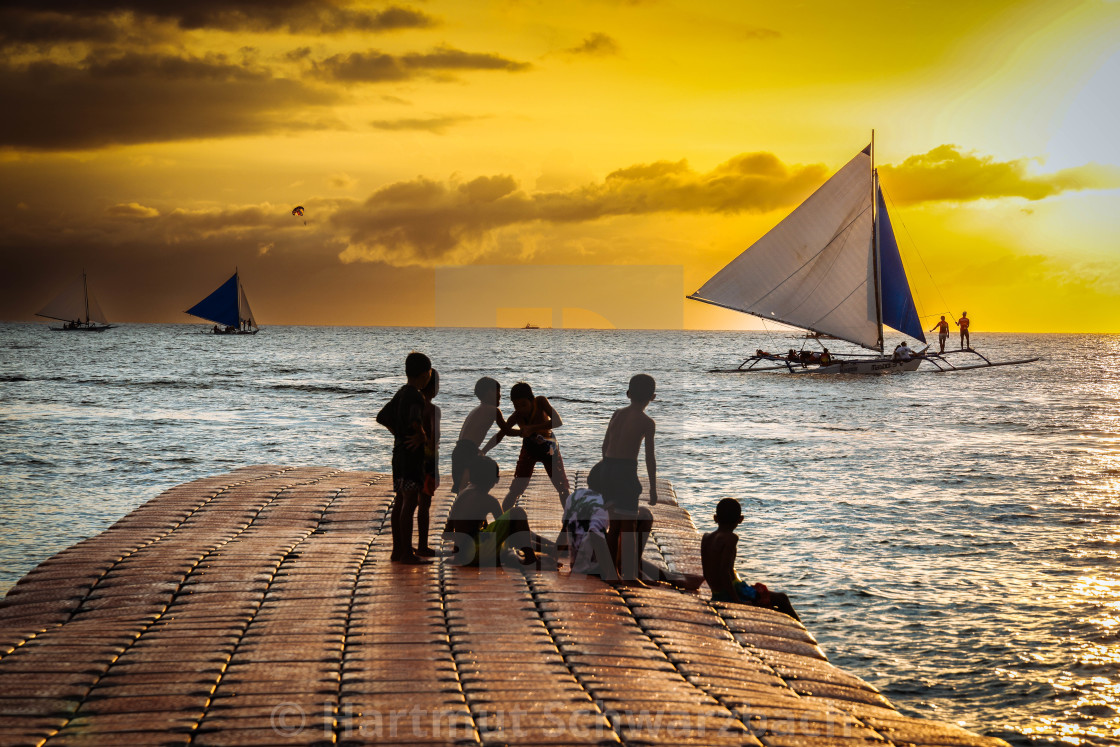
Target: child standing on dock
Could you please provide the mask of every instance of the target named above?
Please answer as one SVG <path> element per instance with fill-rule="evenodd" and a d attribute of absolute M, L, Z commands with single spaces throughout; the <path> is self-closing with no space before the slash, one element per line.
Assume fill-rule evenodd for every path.
<path fill-rule="evenodd" d="M 510 510 L 527 487 L 537 462 L 541 463 L 559 494 L 560 502 L 563 507 L 570 492 L 570 488 L 557 441 L 552 430 L 562 426 L 562 420 L 545 396 L 534 396 L 531 386 L 523 381 L 511 387 L 510 396 L 515 412 L 509 419 L 504 433 L 522 437 L 522 446 L 511 485 L 502 505 L 504 510 Z M 494 439 L 500 439 L 497 433 Z"/>
<path fill-rule="evenodd" d="M 770 592 L 764 584 L 758 583 L 751 585 L 740 579 L 734 567 L 736 558 L 738 537 L 733 531 L 743 520 L 741 507 L 737 499 L 725 498 L 718 503 L 714 518 L 718 527 L 716 531 L 704 534 L 701 544 L 701 557 L 704 578 L 712 592 L 712 601 L 741 603 L 773 609 L 801 621 L 785 593 Z"/>
<path fill-rule="evenodd" d="M 618 577 L 624 585 L 644 586 L 639 577 L 641 566 L 641 548 L 637 528 L 639 509 L 638 503 L 642 487 L 637 475 L 637 457 L 644 441 L 645 447 L 645 460 L 649 482 L 649 501 L 651 505 L 657 504 L 656 463 L 654 444 L 656 423 L 644 410 L 655 397 L 656 381 L 647 374 L 637 374 L 631 378 L 626 394 L 631 401 L 630 405 L 615 411 L 607 427 L 602 446 L 602 475 L 603 495 L 610 517 L 607 540 L 613 554 Z"/>
<path fill-rule="evenodd" d="M 392 547 L 391 561 L 409 564 L 421 564 L 429 562 L 418 556 L 412 546 L 413 517 L 424 482 L 424 448 L 429 439 L 424 426 L 425 399 L 421 391 L 428 384 L 432 374 L 431 360 L 425 355 L 414 351 L 406 357 L 405 366 L 407 381 L 377 415 L 376 420 L 394 435 L 392 468 L 395 497 L 391 511 Z"/>
<path fill-rule="evenodd" d="M 502 440 L 508 426 L 500 410 L 500 383 L 493 378 L 484 376 L 477 381 L 474 390 L 476 396 L 480 402 L 467 416 L 462 424 L 458 439 L 452 453 L 452 492 L 457 493 L 465 485 L 462 480 L 463 475 L 472 461 L 479 455 L 484 455 Z M 500 431 L 483 447 L 481 446 L 490 428 L 496 422 Z"/>
<path fill-rule="evenodd" d="M 416 553 L 420 557 L 434 557 L 436 553 L 428 544 L 430 509 L 434 494 L 439 485 L 438 453 L 440 437 L 441 409 L 431 401 L 439 394 L 439 372 L 433 368 L 429 382 L 421 391 L 425 401 L 423 420 L 426 433 L 428 438 L 424 448 L 424 483 L 418 497 L 417 522 L 418 539 Z"/>

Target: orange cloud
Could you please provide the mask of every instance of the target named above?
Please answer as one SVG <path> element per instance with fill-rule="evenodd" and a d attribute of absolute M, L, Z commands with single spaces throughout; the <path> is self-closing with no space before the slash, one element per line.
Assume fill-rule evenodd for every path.
<path fill-rule="evenodd" d="M 719 213 L 764 212 L 795 203 L 823 181 L 827 172 L 823 165 L 787 166 L 770 153 L 756 153 L 737 156 L 706 173 L 696 172 L 684 161 L 641 164 L 611 172 L 604 181 L 565 191 L 527 193 L 509 176 L 480 177 L 464 184 L 446 184 L 423 178 L 389 185 L 375 192 L 363 205 L 343 206 L 332 218 L 332 224 L 350 243 L 341 258 L 345 261 L 377 261 L 404 266 L 438 264 L 465 244 L 475 243 L 496 229 L 533 222 L 566 223 L 597 220 L 605 217 L 659 213 Z"/>
<path fill-rule="evenodd" d="M 955 145 L 942 145 L 924 154 L 911 156 L 898 165 L 884 165 L 878 168 L 894 202 L 902 204 L 944 200 L 965 201 L 1011 197 L 1039 200 L 1068 191 L 1091 189 L 1108 189 L 1120 187 L 1120 168 L 1091 164 L 1040 175 L 1029 175 L 1030 159 L 997 162 L 993 157 L 961 152 Z"/>

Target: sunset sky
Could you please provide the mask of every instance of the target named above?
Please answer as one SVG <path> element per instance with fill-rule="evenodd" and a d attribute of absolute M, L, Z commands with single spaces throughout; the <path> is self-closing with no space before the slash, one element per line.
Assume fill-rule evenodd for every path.
<path fill-rule="evenodd" d="M 441 272 L 489 279 L 478 286 L 502 325 L 663 326 L 678 318 L 686 328 L 760 328 L 756 319 L 683 299 L 777 222 L 876 136 L 876 162 L 923 319 L 967 310 L 976 330 L 1120 332 L 1120 0 L 980 0 L 751 3 L 707 0 L 321 1 L 13 0 L 1 8 L 0 197 L 4 210 L 0 320 L 26 320 L 85 268 L 108 317 L 121 322 L 187 322 L 184 312 L 239 268 L 259 324 L 429 325 L 455 323 L 436 281 Z M 633 274 L 603 269 L 606 297 L 594 311 L 556 287 L 564 278 L 591 277 L 603 266 L 636 266 Z M 644 282 L 655 275 L 659 287 L 683 280 L 668 315 Z"/>

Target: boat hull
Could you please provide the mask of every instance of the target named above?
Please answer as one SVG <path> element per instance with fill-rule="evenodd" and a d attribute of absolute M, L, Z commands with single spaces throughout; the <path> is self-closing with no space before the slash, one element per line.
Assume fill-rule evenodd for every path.
<path fill-rule="evenodd" d="M 50 331 L 71 332 L 101 332 L 113 328 L 114 325 L 103 325 L 101 326 L 89 326 L 67 327 L 50 327 Z"/>
<path fill-rule="evenodd" d="M 862 360 L 841 361 L 825 366 L 820 366 L 805 368 L 794 368 L 792 372 L 799 374 L 805 373 L 814 374 L 854 374 L 858 375 L 899 373 L 917 370 L 922 362 L 922 358 L 914 358 L 908 361 L 898 361 L 888 357 Z"/>

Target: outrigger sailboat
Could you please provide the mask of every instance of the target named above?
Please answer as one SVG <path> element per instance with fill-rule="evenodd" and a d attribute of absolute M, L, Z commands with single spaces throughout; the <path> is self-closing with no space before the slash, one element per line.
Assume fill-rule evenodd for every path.
<path fill-rule="evenodd" d="M 256 334 L 259 330 L 236 269 L 234 274 L 213 292 L 197 304 L 185 312 L 189 314 L 215 323 L 212 333 L 217 334 Z"/>
<path fill-rule="evenodd" d="M 856 374 L 916 371 L 924 360 L 940 371 L 1029 363 L 1038 358 L 995 363 L 972 349 L 932 353 L 926 348 L 902 361 L 884 353 L 884 324 L 924 343 L 925 338 L 874 167 L 872 142 L 783 220 L 686 298 L 723 307 L 853 343 L 876 353 L 858 354 L 798 357 L 776 355 L 759 350 L 735 369 L 716 369 L 712 372 L 788 371 L 792 373 Z M 947 358 L 951 354 L 976 356 L 966 365 L 955 365 Z"/>
<path fill-rule="evenodd" d="M 86 273 L 83 268 L 82 276 L 73 283 L 38 312 L 35 315 L 65 322 L 61 327 L 49 327 L 53 331 L 68 331 L 101 332 L 114 327 L 109 324 L 98 302 L 88 288 Z"/>

